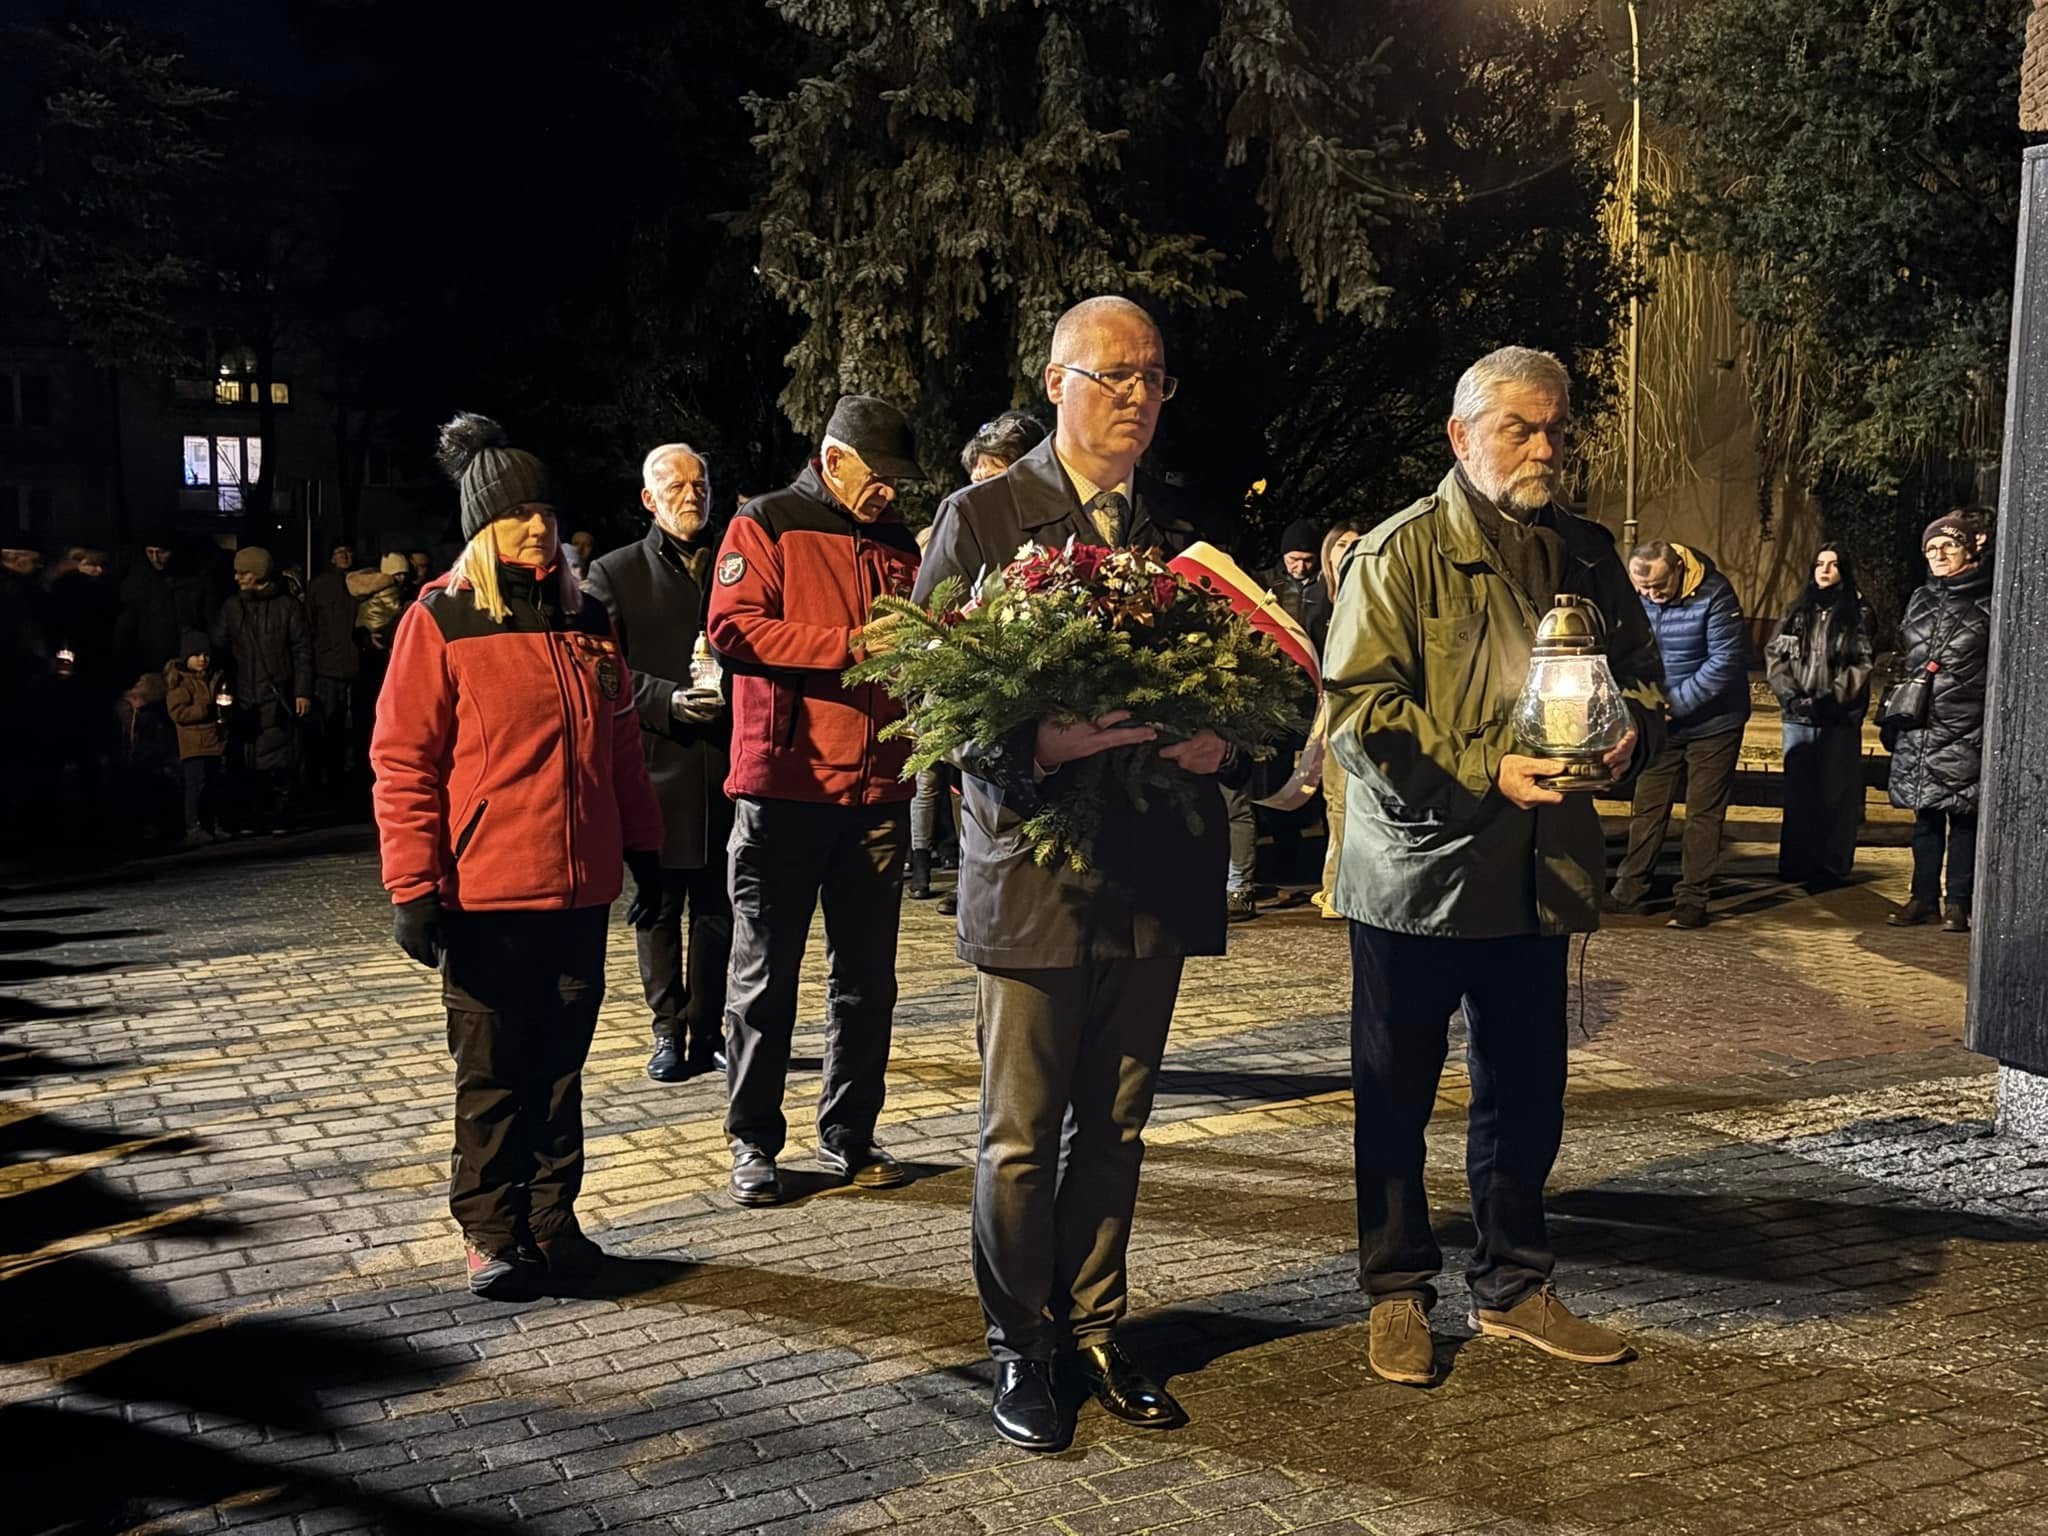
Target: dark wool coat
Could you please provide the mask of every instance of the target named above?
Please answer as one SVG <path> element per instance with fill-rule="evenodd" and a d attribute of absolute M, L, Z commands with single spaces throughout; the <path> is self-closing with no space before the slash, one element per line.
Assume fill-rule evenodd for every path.
<path fill-rule="evenodd" d="M 1033 777 L 1029 733 L 964 765 L 958 952 L 970 964 L 1000 968 L 1070 967 L 1104 961 L 1224 953 L 1228 830 L 1221 797 L 1210 779 L 1200 790 L 1201 832 L 1191 834 L 1180 812 L 1163 802 L 1140 814 L 1113 788 L 1105 801 L 1094 867 L 1086 872 L 1038 866 L 1020 828 L 1059 774 L 1038 785 Z M 1029 540 L 1048 547 L 1102 541 L 1047 439 L 1003 473 L 955 493 L 940 508 L 914 593 L 921 603 L 949 575 L 973 582 L 983 567 L 1001 567 Z M 1172 510 L 1163 489 L 1140 474 L 1135 481 L 1129 545 L 1171 549 Z"/>
<path fill-rule="evenodd" d="M 729 769 L 730 715 L 703 726 L 675 720 L 671 699 L 690 687 L 690 662 L 707 607 L 715 541 L 708 540 L 679 549 L 656 525 L 643 540 L 595 560 L 584 583 L 585 594 L 601 603 L 611 616 L 614 633 L 630 666 L 643 755 L 665 827 L 660 859 L 665 869 L 695 869 L 723 859 L 733 813 L 722 787 Z"/>
<path fill-rule="evenodd" d="M 1901 808 L 1973 815 L 1977 812 L 1990 636 L 1990 566 L 1982 565 L 1952 577 L 1932 579 L 1913 593 L 1901 625 L 1902 678 L 1911 678 L 1931 660 L 1936 664 L 1927 721 L 1921 728 L 1893 733 L 1889 791 L 1892 803 Z"/>
<path fill-rule="evenodd" d="M 182 635 L 189 630 L 211 630 L 204 583 L 199 574 L 182 572 L 175 561 L 170 572 L 160 572 L 146 562 L 126 576 L 120 590 L 121 611 L 116 640 L 123 653 L 125 665 L 135 673 L 162 668 L 169 661 L 182 660 L 177 654 Z"/>
<path fill-rule="evenodd" d="M 288 769 L 294 760 L 295 699 L 312 697 L 314 678 L 310 629 L 300 603 L 275 580 L 227 599 L 214 623 L 211 659 L 227 666 L 235 701 L 235 730 L 247 744 L 249 766 L 259 770 Z"/>
<path fill-rule="evenodd" d="M 312 580 L 307 589 L 306 607 L 311 627 L 315 674 L 321 679 L 354 679 L 361 671 L 361 657 L 355 635 L 358 601 L 347 589 L 349 573 L 331 566 Z"/>

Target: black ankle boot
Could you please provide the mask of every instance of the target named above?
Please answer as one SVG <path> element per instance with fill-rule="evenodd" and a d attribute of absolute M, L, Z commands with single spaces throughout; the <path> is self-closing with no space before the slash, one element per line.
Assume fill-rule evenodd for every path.
<path fill-rule="evenodd" d="M 910 867 L 908 894 L 913 900 L 923 900 L 931 898 L 931 856 L 929 850 L 915 849 L 910 852 Z"/>

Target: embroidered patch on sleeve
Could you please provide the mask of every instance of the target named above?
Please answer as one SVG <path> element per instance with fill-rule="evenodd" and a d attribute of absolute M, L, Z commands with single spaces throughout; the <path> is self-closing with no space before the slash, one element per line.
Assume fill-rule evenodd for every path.
<path fill-rule="evenodd" d="M 717 577 L 721 585 L 731 586 L 741 580 L 747 570 L 744 555 L 734 552 L 722 556 L 717 567 Z"/>

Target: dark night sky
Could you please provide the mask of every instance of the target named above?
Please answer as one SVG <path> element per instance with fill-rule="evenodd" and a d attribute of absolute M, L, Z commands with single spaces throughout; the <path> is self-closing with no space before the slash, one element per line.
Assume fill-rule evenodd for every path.
<path fill-rule="evenodd" d="M 60 19 L 138 21 L 158 32 L 178 38 L 203 75 L 227 81 L 263 81 L 282 88 L 312 83 L 320 73 L 316 63 L 305 58 L 292 33 L 290 0 L 132 0 L 128 3 L 100 3 L 96 0 L 0 0 L 0 20 L 10 25 Z"/>

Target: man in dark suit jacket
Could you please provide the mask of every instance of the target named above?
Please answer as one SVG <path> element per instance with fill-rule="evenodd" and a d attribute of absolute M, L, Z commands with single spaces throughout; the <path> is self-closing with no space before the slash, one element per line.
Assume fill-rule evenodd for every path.
<path fill-rule="evenodd" d="M 977 1024 L 985 1083 L 973 1213 L 973 1262 L 998 1375 L 993 1415 L 999 1434 L 1030 1449 L 1059 1449 L 1072 1435 L 1071 1407 L 1052 1381 L 1054 1355 L 1071 1345 L 1073 1368 L 1112 1415 L 1139 1426 L 1173 1428 L 1186 1421 L 1178 1404 L 1122 1354 L 1113 1333 L 1128 1304 L 1125 1262 L 1147 1121 L 1185 956 L 1224 952 L 1226 828 L 1220 797 L 1205 786 L 1200 834 L 1163 802 L 1142 813 L 1110 789 L 1089 871 L 1038 866 L 1020 827 L 1043 796 L 1058 793 L 1064 766 L 1105 750 L 1152 741 L 1152 729 L 1116 710 L 1088 723 L 1040 723 L 966 755 L 958 953 L 978 967 Z M 1148 314 L 1125 298 L 1092 298 L 1060 319 L 1043 381 L 1059 422 L 1053 435 L 1001 474 L 958 492 L 940 508 L 915 592 L 924 601 L 942 579 L 1002 567 L 1024 543 L 1165 547 L 1171 518 L 1160 487 L 1134 471 L 1176 382 L 1165 373 L 1163 342 Z M 1206 731 L 1159 754 L 1194 775 L 1213 776 L 1227 754 L 1223 741 Z M 1062 1169 L 1062 1127 L 1072 1125 Z"/>
<path fill-rule="evenodd" d="M 722 1068 L 722 1020 L 733 925 L 727 886 L 726 848 L 734 814 L 722 788 L 728 768 L 730 716 L 719 687 L 692 677 L 692 662 L 703 626 L 717 541 L 709 527 L 710 485 L 705 461 L 685 444 L 667 444 L 653 450 L 644 461 L 642 501 L 654 520 L 646 538 L 593 561 L 583 585 L 608 611 L 632 675 L 643 753 L 664 821 L 660 904 L 652 927 L 635 929 L 640 973 L 653 1020 L 654 1048 L 646 1073 L 657 1081 L 672 1082 Z M 682 924 L 688 910 L 687 951 Z"/>

